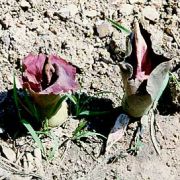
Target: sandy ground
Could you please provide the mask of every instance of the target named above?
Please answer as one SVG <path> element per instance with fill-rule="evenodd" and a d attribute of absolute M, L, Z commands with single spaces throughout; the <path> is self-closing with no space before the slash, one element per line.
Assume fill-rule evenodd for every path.
<path fill-rule="evenodd" d="M 16 121 L 16 112 L 13 103 L 12 95 L 13 81 L 13 70 L 19 77 L 22 59 L 31 52 L 37 54 L 41 51 L 50 54 L 57 54 L 78 68 L 77 80 L 81 83 L 81 91 L 88 96 L 95 94 L 99 91 L 108 91 L 116 93 L 105 93 L 101 96 L 95 96 L 89 106 L 93 109 L 97 107 L 101 110 L 111 110 L 120 106 L 123 93 L 122 82 L 119 65 L 114 63 L 113 57 L 109 50 L 109 45 L 112 39 L 116 42 L 123 54 L 126 48 L 125 44 L 127 34 L 119 31 L 112 27 L 105 17 L 111 18 L 120 22 L 131 31 L 132 25 L 135 16 L 142 21 L 145 29 L 150 32 L 154 51 L 159 54 L 162 54 L 172 60 L 172 73 L 178 78 L 180 78 L 180 55 L 179 51 L 180 45 L 179 27 L 180 13 L 180 3 L 176 1 L 157 1 L 151 0 L 147 2 L 140 0 L 124 0 L 120 1 L 116 0 L 107 1 L 101 0 L 88 1 L 80 0 L 26 0 L 0 0 L 0 7 L 0 115 L 2 136 L 0 147 L 1 156 L 0 163 L 0 177 L 7 179 L 28 179 L 89 180 L 110 180 L 114 179 L 119 180 L 128 180 L 132 179 L 143 180 L 155 180 L 159 179 L 176 180 L 180 179 L 180 132 L 179 97 L 177 87 L 171 82 L 159 102 L 156 120 L 158 127 L 156 135 L 161 148 L 161 154 L 157 155 L 151 141 L 149 128 L 146 129 L 143 141 L 143 146 L 140 151 L 136 156 L 130 155 L 127 151 L 137 124 L 136 122 L 130 124 L 128 129 L 121 141 L 115 144 L 109 154 L 104 154 L 100 155 L 104 143 L 102 138 L 96 137 L 88 138 L 81 142 L 69 141 L 61 146 L 67 135 L 71 135 L 77 126 L 80 119 L 75 119 L 70 116 L 69 120 L 61 127 L 55 128 L 51 130 L 56 136 L 58 140 L 58 149 L 53 160 L 49 161 L 42 159 L 41 154 L 35 144 L 30 135 L 25 135 L 18 137 L 14 136 L 15 127 L 11 127 L 11 123 Z M 88 117 L 90 129 L 107 136 L 117 116 L 119 111 L 106 116 Z M 45 136 L 42 140 L 48 150 L 53 146 L 54 140 Z"/>

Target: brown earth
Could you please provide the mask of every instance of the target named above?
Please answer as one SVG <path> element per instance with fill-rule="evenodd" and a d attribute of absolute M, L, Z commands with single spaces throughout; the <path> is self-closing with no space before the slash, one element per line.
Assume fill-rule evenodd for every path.
<path fill-rule="evenodd" d="M 23 58 L 30 52 L 37 54 L 40 48 L 43 52 L 57 54 L 76 66 L 78 70 L 77 80 L 81 83 L 81 90 L 85 96 L 94 96 L 88 104 L 88 108 L 100 111 L 112 110 L 110 114 L 103 116 L 94 116 L 83 119 L 88 120 L 88 129 L 107 136 L 113 124 L 120 112 L 121 99 L 123 95 L 122 81 L 120 71 L 118 64 L 114 64 L 113 56 L 109 51 L 110 40 L 114 40 L 118 45 L 122 54 L 125 50 L 125 44 L 126 34 L 117 30 L 110 25 L 104 17 L 107 17 L 118 21 L 130 30 L 135 16 L 143 21 L 144 27 L 151 33 L 153 48 L 156 53 L 161 54 L 172 59 L 172 67 L 171 71 L 180 81 L 180 52 L 180 33 L 179 29 L 180 19 L 180 4 L 178 1 L 160 0 L 156 1 L 152 0 L 147 1 L 137 0 L 124 0 L 120 1 L 116 0 L 107 1 L 61 0 L 26 0 L 5 0 L 0 2 L 0 115 L 1 146 L 0 167 L 0 175 L 1 179 L 54 179 L 63 180 L 67 179 L 90 180 L 106 180 L 119 179 L 127 180 L 132 179 L 143 180 L 155 180 L 159 179 L 176 180 L 180 179 L 180 136 L 179 91 L 172 78 L 160 100 L 158 106 L 158 112 L 156 116 L 156 136 L 161 148 L 161 154 L 157 155 L 151 140 L 149 126 L 145 129 L 143 141 L 143 145 L 135 156 L 127 152 L 137 125 L 137 122 L 129 124 L 127 131 L 122 139 L 114 145 L 109 153 L 103 154 L 103 148 L 105 143 L 104 139 L 98 136 L 83 139 L 79 142 L 75 141 L 68 141 L 64 142 L 73 132 L 82 118 L 75 118 L 71 111 L 69 120 L 61 127 L 51 129 L 50 132 L 55 135 L 56 141 L 46 136 L 42 137 L 42 141 L 48 151 L 57 144 L 57 148 L 53 160 L 41 160 L 42 156 L 40 151 L 30 135 L 24 135 L 15 128 L 18 125 L 16 109 L 14 105 L 12 96 L 13 80 L 13 71 L 20 76 L 20 66 Z M 104 93 L 101 95 L 95 95 L 100 91 L 109 91 L 114 93 Z"/>

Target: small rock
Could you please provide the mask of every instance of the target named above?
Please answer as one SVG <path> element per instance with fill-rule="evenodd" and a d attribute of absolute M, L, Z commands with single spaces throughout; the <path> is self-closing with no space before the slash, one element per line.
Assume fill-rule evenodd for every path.
<path fill-rule="evenodd" d="M 105 61 L 108 61 L 109 63 L 110 59 L 110 54 L 106 49 L 100 48 L 99 51 L 99 58 Z"/>
<path fill-rule="evenodd" d="M 127 4 L 121 4 L 120 8 L 119 9 L 120 13 L 125 16 L 131 15 L 133 12 L 133 7 L 134 9 L 133 5 Z"/>
<path fill-rule="evenodd" d="M 14 151 L 10 148 L 2 145 L 2 147 L 1 145 L 2 151 L 6 158 L 12 162 L 15 162 L 16 158 L 16 155 Z"/>
<path fill-rule="evenodd" d="M 9 47 L 11 39 L 10 41 L 10 38 L 9 33 L 4 32 L 1 37 L 1 41 L 4 42 L 2 43 L 6 45 L 6 47 Z"/>
<path fill-rule="evenodd" d="M 29 4 L 30 3 L 32 7 L 34 7 L 38 5 L 38 0 L 29 0 Z"/>
<path fill-rule="evenodd" d="M 151 6 L 146 6 L 142 11 L 143 16 L 148 19 L 152 21 L 158 20 L 159 18 L 159 14 L 156 9 L 155 7 Z"/>
<path fill-rule="evenodd" d="M 102 22 L 102 23 L 96 26 L 97 30 L 97 32 L 100 38 L 106 37 L 107 36 L 111 34 L 112 32 L 112 28 L 110 24 L 106 22 Z"/>
<path fill-rule="evenodd" d="M 45 13 L 46 16 L 50 18 L 53 18 L 54 12 L 54 10 L 52 9 L 47 9 L 47 11 Z"/>
<path fill-rule="evenodd" d="M 0 134 L 2 134 L 6 131 L 4 129 L 0 127 Z"/>
<path fill-rule="evenodd" d="M 176 10 L 178 18 L 180 18 L 180 9 L 178 7 Z"/>
<path fill-rule="evenodd" d="M 78 9 L 77 6 L 76 6 L 72 4 L 69 5 L 65 7 L 60 9 L 59 14 L 62 18 L 67 19 L 69 19 L 73 17 L 78 13 Z"/>
<path fill-rule="evenodd" d="M 92 18 L 98 15 L 96 10 L 86 10 L 85 12 L 84 10 L 84 15 L 88 17 Z"/>
<path fill-rule="evenodd" d="M 6 27 L 7 28 L 12 26 L 14 22 L 13 18 L 12 18 L 11 14 L 7 13 L 3 19 L 3 23 Z"/>
<path fill-rule="evenodd" d="M 27 160 L 28 164 L 28 172 L 32 172 L 32 171 L 34 167 L 34 161 L 33 157 L 31 153 L 27 152 L 26 155 Z"/>
<path fill-rule="evenodd" d="M 4 179 L 7 179 L 5 178 L 10 179 L 8 177 L 12 174 L 10 172 L 0 167 L 0 177 Z"/>
<path fill-rule="evenodd" d="M 144 0 L 129 0 L 130 4 L 140 3 L 144 3 Z"/>
<path fill-rule="evenodd" d="M 20 4 L 21 7 L 24 8 L 30 8 L 32 6 L 29 4 L 30 3 L 25 0 L 22 0 Z"/>
<path fill-rule="evenodd" d="M 163 1 L 161 0 L 151 0 L 151 4 L 156 5 L 154 6 L 161 7 L 163 5 Z"/>
<path fill-rule="evenodd" d="M 122 1 L 116 0 L 111 0 L 108 2 L 112 5 L 116 5 L 116 6 L 120 4 L 118 3 L 126 3 L 126 0 L 120 0 Z"/>
<path fill-rule="evenodd" d="M 41 151 L 39 148 L 35 148 L 37 149 L 34 149 L 34 156 L 41 162 L 42 162 L 42 158 Z"/>

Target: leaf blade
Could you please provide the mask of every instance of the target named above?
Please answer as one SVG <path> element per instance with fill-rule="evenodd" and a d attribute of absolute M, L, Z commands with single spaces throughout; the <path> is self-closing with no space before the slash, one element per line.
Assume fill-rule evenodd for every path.
<path fill-rule="evenodd" d="M 31 135 L 33 139 L 37 144 L 38 146 L 45 155 L 45 150 L 42 143 L 40 139 L 33 128 L 32 127 L 29 122 L 24 119 L 21 119 L 21 122 L 26 128 Z"/>
<path fill-rule="evenodd" d="M 111 21 L 112 26 L 113 26 L 119 30 L 126 32 L 128 34 L 130 34 L 132 32 L 120 24 L 116 22 L 115 21 L 108 18 L 106 18 L 110 23 Z"/>

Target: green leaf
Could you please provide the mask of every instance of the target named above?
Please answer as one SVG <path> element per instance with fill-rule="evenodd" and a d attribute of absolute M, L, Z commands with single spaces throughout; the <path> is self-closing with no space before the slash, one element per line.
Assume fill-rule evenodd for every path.
<path fill-rule="evenodd" d="M 87 115 L 85 116 L 95 116 L 108 114 L 112 111 L 92 111 L 86 110 L 81 112 L 80 111 L 79 116 Z"/>
<path fill-rule="evenodd" d="M 29 122 L 24 119 L 21 119 L 21 122 L 26 128 L 31 135 L 34 140 L 39 148 L 40 148 L 43 154 L 45 155 L 45 150 L 41 141 L 33 128 L 30 124 Z"/>
<path fill-rule="evenodd" d="M 176 77 L 173 73 L 169 72 L 172 78 L 176 85 L 179 90 L 180 90 L 180 83 Z"/>
<path fill-rule="evenodd" d="M 77 99 L 74 95 L 70 94 L 66 94 L 66 95 L 76 106 L 77 102 Z"/>
<path fill-rule="evenodd" d="M 89 115 L 87 114 L 91 115 L 95 114 L 95 113 L 91 112 L 93 113 L 89 113 L 90 111 L 89 112 L 83 109 L 85 109 L 85 106 L 90 100 L 94 98 L 93 96 L 92 97 L 88 97 L 82 104 L 79 108 L 79 103 L 77 104 L 78 106 L 77 105 L 78 110 L 77 108 L 77 115 L 76 113 L 77 116 L 82 115 Z M 120 99 L 120 98 L 116 93 L 109 91 L 101 91 L 94 94 L 96 96 L 98 96 L 102 94 L 109 94 L 110 93 L 114 95 Z M 99 114 L 104 114 L 104 112 L 103 112 Z M 98 115 L 98 112 L 97 113 L 96 111 L 96 115 Z M 79 96 L 79 100 L 80 102 L 80 98 Z"/>
<path fill-rule="evenodd" d="M 21 119 L 21 116 L 19 108 L 19 102 L 18 97 L 16 84 L 15 75 L 13 77 L 13 96 L 16 108 L 17 108 L 19 118 Z"/>
<path fill-rule="evenodd" d="M 73 137 L 74 136 L 78 133 L 83 129 L 84 129 L 87 124 L 87 121 L 80 121 L 80 124 L 79 122 L 78 126 L 73 133 Z"/>
<path fill-rule="evenodd" d="M 40 115 L 34 103 L 33 104 L 29 97 L 26 91 L 23 92 L 25 92 L 25 96 L 24 97 L 25 103 L 26 103 L 30 113 L 31 113 L 31 115 L 35 117 L 37 121 L 38 120 L 40 123 Z"/>
<path fill-rule="evenodd" d="M 48 117 L 50 117 L 55 114 L 61 105 L 63 101 L 67 98 L 65 94 L 64 96 L 61 97 L 57 103 L 53 109 L 52 107 L 52 109 L 48 115 Z"/>
<path fill-rule="evenodd" d="M 115 21 L 108 18 L 106 18 L 110 23 L 111 21 L 112 26 L 113 26 L 119 30 L 123 31 L 128 34 L 132 33 L 131 32 L 131 31 L 124 27 L 120 24 Z"/>
<path fill-rule="evenodd" d="M 167 85 L 169 79 L 169 75 L 170 63 L 169 61 L 161 63 L 152 71 L 152 72 L 149 77 L 147 83 L 147 88 L 146 86 L 147 91 L 150 95 L 153 102 L 154 102 L 154 107 L 152 108 L 155 108 L 159 99 L 162 94 L 164 90 Z"/>
<path fill-rule="evenodd" d="M 53 140 L 53 144 L 52 142 L 53 145 L 52 150 L 49 152 L 48 159 L 51 160 L 53 159 L 56 152 L 57 150 L 58 152 L 59 142 L 58 144 L 58 139 L 55 135 L 55 134 L 51 132 L 51 137 Z"/>

